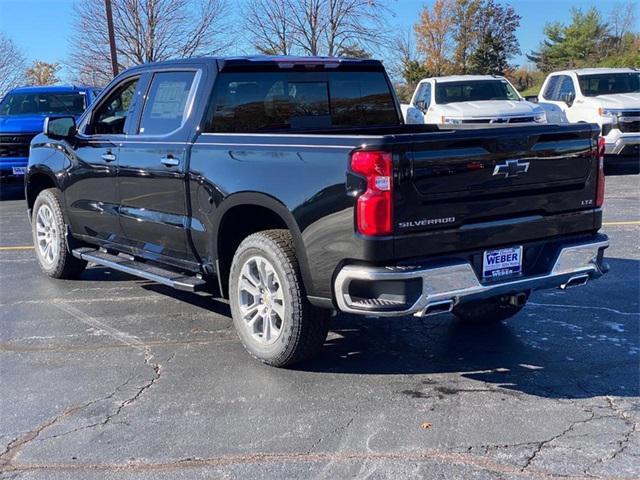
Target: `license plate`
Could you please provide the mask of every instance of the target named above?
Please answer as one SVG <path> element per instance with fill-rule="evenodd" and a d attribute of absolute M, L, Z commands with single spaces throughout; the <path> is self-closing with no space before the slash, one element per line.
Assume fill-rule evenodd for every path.
<path fill-rule="evenodd" d="M 506 248 L 501 249 L 485 251 L 483 257 L 483 279 L 493 279 L 518 274 L 522 272 L 522 246 Z"/>
<path fill-rule="evenodd" d="M 20 175 L 24 176 L 26 173 L 26 167 L 12 167 L 13 175 Z"/>

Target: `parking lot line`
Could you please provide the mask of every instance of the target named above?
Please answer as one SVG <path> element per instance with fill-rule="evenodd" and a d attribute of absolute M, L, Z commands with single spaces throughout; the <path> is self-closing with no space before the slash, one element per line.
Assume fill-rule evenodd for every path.
<path fill-rule="evenodd" d="M 29 250 L 34 248 L 32 245 L 30 246 L 0 246 L 0 251 L 23 250 Z"/>
<path fill-rule="evenodd" d="M 630 225 L 640 225 L 640 221 L 621 221 L 619 222 L 603 222 L 603 226 L 611 226 Z"/>

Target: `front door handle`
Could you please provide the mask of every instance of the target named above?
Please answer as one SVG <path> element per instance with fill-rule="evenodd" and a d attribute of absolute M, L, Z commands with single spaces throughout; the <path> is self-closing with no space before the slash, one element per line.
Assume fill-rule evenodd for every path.
<path fill-rule="evenodd" d="M 116 155 L 110 152 L 108 152 L 103 154 L 102 154 L 101 158 L 105 161 L 108 162 L 112 162 L 116 160 Z"/>
<path fill-rule="evenodd" d="M 161 158 L 161 163 L 162 163 L 167 166 L 175 166 L 179 165 L 180 160 L 170 155 L 164 156 L 166 157 Z"/>

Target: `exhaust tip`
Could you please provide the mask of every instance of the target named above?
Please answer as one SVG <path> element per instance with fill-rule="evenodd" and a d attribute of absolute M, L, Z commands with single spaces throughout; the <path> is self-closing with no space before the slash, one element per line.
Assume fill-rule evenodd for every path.
<path fill-rule="evenodd" d="M 566 282 L 560 285 L 559 289 L 565 290 L 569 288 L 586 285 L 585 284 L 589 281 L 589 276 L 585 274 L 586 275 L 581 275 L 572 277 Z"/>
<path fill-rule="evenodd" d="M 421 312 L 420 316 L 427 316 L 434 315 L 451 312 L 453 308 L 455 303 L 453 299 L 441 301 L 431 303 L 427 305 L 423 311 Z"/>

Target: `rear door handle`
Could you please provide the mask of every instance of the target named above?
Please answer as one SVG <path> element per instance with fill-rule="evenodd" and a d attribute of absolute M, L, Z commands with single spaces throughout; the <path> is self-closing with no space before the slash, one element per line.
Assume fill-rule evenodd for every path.
<path fill-rule="evenodd" d="M 105 161 L 107 162 L 111 162 L 116 160 L 116 155 L 111 153 L 112 152 L 109 152 L 102 154 L 101 158 Z"/>
<path fill-rule="evenodd" d="M 180 163 L 179 159 L 175 158 L 169 155 L 161 158 L 161 163 L 162 163 L 166 166 L 176 166 Z"/>

